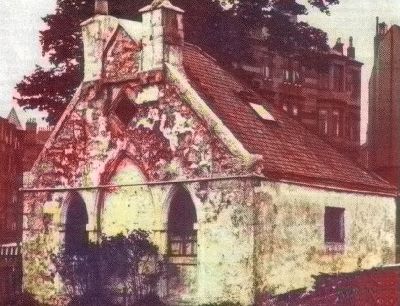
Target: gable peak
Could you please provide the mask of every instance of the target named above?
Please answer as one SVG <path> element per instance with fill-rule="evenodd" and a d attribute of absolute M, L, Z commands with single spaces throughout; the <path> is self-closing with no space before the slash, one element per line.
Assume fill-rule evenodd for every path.
<path fill-rule="evenodd" d="M 10 110 L 10 112 L 7 117 L 8 122 L 15 125 L 17 129 L 22 129 L 22 126 L 16 111 L 14 107 Z"/>
<path fill-rule="evenodd" d="M 181 13 L 185 13 L 183 12 L 185 11 L 178 7 L 173 5 L 169 0 L 153 0 L 153 2 L 151 4 L 146 6 L 139 10 L 139 12 L 143 13 L 144 12 L 151 11 L 157 9 L 163 8 L 175 11 Z"/>

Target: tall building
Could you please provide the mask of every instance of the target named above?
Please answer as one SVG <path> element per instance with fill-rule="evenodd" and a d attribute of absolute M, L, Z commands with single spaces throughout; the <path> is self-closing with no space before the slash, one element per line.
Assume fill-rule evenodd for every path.
<path fill-rule="evenodd" d="M 0 187 L 0 304 L 9 303 L 21 292 L 21 279 L 22 273 L 20 245 L 22 238 L 22 202 L 19 190 L 22 186 L 23 170 L 22 162 L 23 150 L 23 132 L 18 118 L 14 109 L 13 109 L 7 119 L 0 118 Z"/>
<path fill-rule="evenodd" d="M 234 63 L 238 76 L 271 101 L 277 106 L 302 122 L 310 129 L 318 133 L 343 153 L 354 158 L 358 158 L 360 143 L 360 109 L 361 87 L 361 72 L 362 64 L 355 59 L 355 50 L 352 37 L 350 37 L 345 55 L 344 45 L 339 38 L 334 47 L 328 52 L 318 53 L 316 57 L 294 53 L 290 55 L 276 52 L 270 52 L 264 45 L 265 35 L 262 30 L 260 33 L 253 33 L 254 45 L 251 56 L 239 63 Z"/>
<path fill-rule="evenodd" d="M 400 105 L 400 26 L 394 25 L 388 30 L 385 23 L 380 23 L 377 17 L 376 27 L 374 67 L 373 68 L 369 84 L 369 118 L 367 138 L 368 148 L 368 164 L 369 168 L 392 183 L 399 187 L 400 181 Z"/>
<path fill-rule="evenodd" d="M 51 129 L 38 129 L 35 119 L 30 119 L 26 124 L 26 130 L 24 130 L 16 112 L 14 107 L 10 112 L 7 118 L 0 118 L 0 230 L 0 305 L 12 305 L 17 297 L 21 293 L 22 275 L 21 247 L 23 220 L 22 200 L 20 189 L 23 185 L 24 173 L 28 176 L 28 173 L 50 134 Z"/>

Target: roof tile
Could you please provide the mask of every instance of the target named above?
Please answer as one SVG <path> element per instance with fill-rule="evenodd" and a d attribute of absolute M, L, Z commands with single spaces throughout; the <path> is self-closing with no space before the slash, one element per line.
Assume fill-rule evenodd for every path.
<path fill-rule="evenodd" d="M 315 183 L 328 185 L 334 187 L 343 187 L 366 191 L 395 193 L 395 188 L 382 179 L 364 170 L 349 158 L 340 153 L 329 144 L 310 131 L 297 121 L 267 102 L 262 98 L 247 88 L 231 75 L 220 67 L 212 58 L 193 45 L 186 44 L 184 48 L 184 65 L 190 81 L 209 106 L 245 147 L 249 152 L 263 155 L 265 176 L 294 180 L 303 183 Z M 258 117 L 248 102 L 254 102 L 257 98 L 278 122 L 264 121 Z M 248 95 L 248 101 L 246 101 L 244 93 Z"/>

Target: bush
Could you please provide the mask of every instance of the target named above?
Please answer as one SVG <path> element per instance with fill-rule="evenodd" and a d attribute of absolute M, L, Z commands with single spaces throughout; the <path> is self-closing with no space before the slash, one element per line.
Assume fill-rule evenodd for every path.
<path fill-rule="evenodd" d="M 64 284 L 64 291 L 70 300 L 70 305 L 154 305 L 143 302 L 150 299 L 156 304 L 157 284 L 163 274 L 166 270 L 164 260 L 159 256 L 157 247 L 148 240 L 148 234 L 143 231 L 135 231 L 127 236 L 121 234 L 111 237 L 103 237 L 102 242 L 98 244 L 91 243 L 78 253 L 70 253 L 64 250 L 53 258 L 54 265 Z"/>
<path fill-rule="evenodd" d="M 9 304 L 7 305 L 20 306 L 28 306 L 26 305 L 33 306 L 44 306 L 44 305 L 38 302 L 31 294 L 27 293 L 21 293 L 16 299 L 16 300 Z"/>

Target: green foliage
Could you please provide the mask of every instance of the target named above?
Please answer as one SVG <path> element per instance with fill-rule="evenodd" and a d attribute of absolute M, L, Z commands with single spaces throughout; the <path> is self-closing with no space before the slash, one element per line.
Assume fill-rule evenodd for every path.
<path fill-rule="evenodd" d="M 157 247 L 148 241 L 148 233 L 141 231 L 135 231 L 127 236 L 121 234 L 111 237 L 103 237 L 102 242 L 98 244 L 90 243 L 87 248 L 78 254 L 64 251 L 53 257 L 53 263 L 64 284 L 64 292 L 70 299 L 70 305 L 133 305 L 145 299 L 151 299 L 156 300 L 156 292 L 157 284 L 166 269 L 164 267 L 164 261 L 159 257 Z"/>
<path fill-rule="evenodd" d="M 172 2 L 185 10 L 185 39 L 190 42 L 201 47 L 224 64 L 228 64 L 233 61 L 248 55 L 247 51 L 252 43 L 248 32 L 265 27 L 268 31 L 268 37 L 264 43 L 272 50 L 279 50 L 283 52 L 289 52 L 294 49 L 301 50 L 327 50 L 327 38 L 326 33 L 303 22 L 291 22 L 289 16 L 303 15 L 307 13 L 306 7 L 293 0 L 220 0 L 222 4 L 228 4 L 232 7 L 227 10 L 222 7 L 219 1 L 213 0 L 173 0 Z M 82 61 L 82 44 L 80 23 L 93 15 L 94 0 L 57 0 L 57 7 L 56 12 L 43 18 L 48 28 L 40 32 L 40 40 L 42 47 L 42 52 L 49 60 L 51 65 L 49 69 L 37 66 L 35 71 L 16 85 L 18 103 L 25 108 L 32 109 L 47 110 L 49 114 L 48 121 L 55 123 L 61 115 L 83 77 Z M 138 10 L 148 4 L 150 0 L 123 1 L 119 0 L 109 0 L 110 14 L 119 18 L 132 19 L 139 19 Z M 307 0 L 311 5 L 317 7 L 324 13 L 329 13 L 329 5 L 338 4 L 339 0 Z"/>

